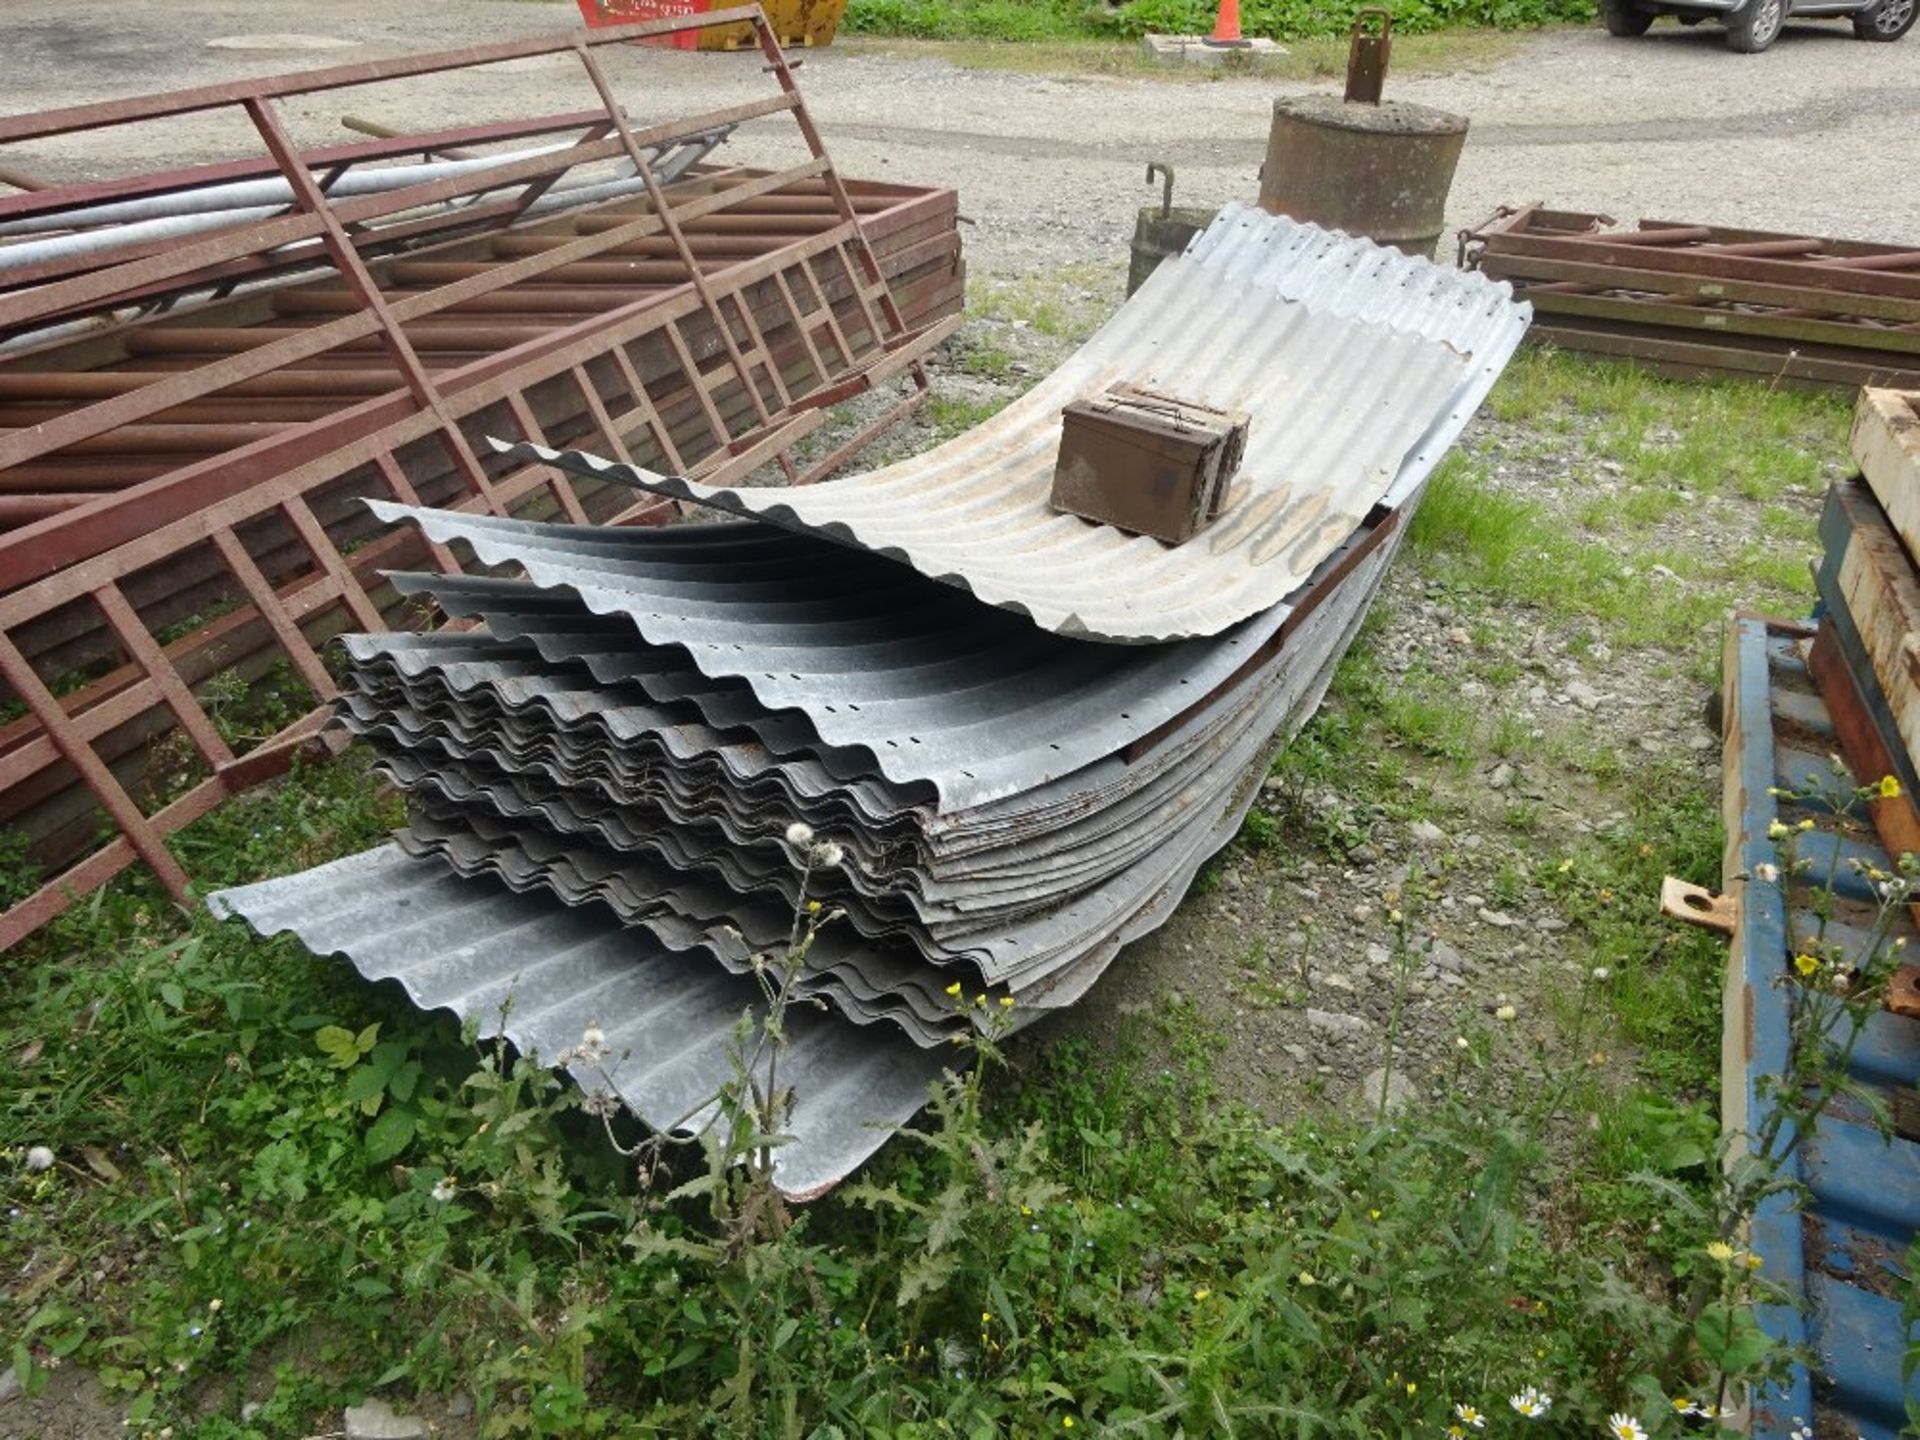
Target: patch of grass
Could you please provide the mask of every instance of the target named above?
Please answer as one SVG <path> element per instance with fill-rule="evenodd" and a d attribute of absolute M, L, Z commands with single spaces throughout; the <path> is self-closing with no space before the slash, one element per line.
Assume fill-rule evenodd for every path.
<path fill-rule="evenodd" d="M 1041 42 L 1111 35 L 1133 40 L 1145 33 L 1205 34 L 1212 28 L 1217 10 L 1211 0 L 1137 0 L 1119 12 L 1091 7 L 1078 0 L 851 0 L 843 24 L 848 31 L 944 40 Z M 1588 0 L 1407 0 L 1396 9 L 1395 62 L 1398 70 L 1403 42 L 1419 57 L 1418 39 L 1433 32 L 1495 27 L 1506 30 L 1593 19 Z M 1353 0 L 1329 5 L 1317 0 L 1244 0 L 1239 12 L 1245 33 L 1293 41 L 1347 36 L 1359 7 Z M 1345 47 L 1341 38 L 1336 58 L 1343 73 Z"/>
<path fill-rule="evenodd" d="M 1599 620 L 1618 643 L 1683 649 L 1695 644 L 1723 611 L 1719 599 L 1661 584 L 1624 562 L 1617 547 L 1578 539 L 1544 504 L 1499 491 L 1471 463 L 1455 455 L 1436 471 L 1410 529 L 1410 543 L 1430 569 L 1455 588 L 1522 603 L 1561 617 Z"/>
<path fill-rule="evenodd" d="M 980 400 L 959 400 L 937 395 L 927 403 L 924 422 L 934 430 L 937 443 L 963 433 L 990 419 L 1006 406 L 1008 400 L 1003 397 Z"/>

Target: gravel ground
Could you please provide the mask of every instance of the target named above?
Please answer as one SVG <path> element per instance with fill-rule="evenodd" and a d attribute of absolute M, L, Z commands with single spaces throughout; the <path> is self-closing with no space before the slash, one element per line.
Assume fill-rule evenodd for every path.
<path fill-rule="evenodd" d="M 1798 25 L 1764 56 L 1733 56 L 1712 26 L 1685 31 L 1663 24 L 1642 41 L 1613 40 L 1594 28 L 1529 36 L 1509 59 L 1465 72 L 1394 76 L 1389 94 L 1467 114 L 1474 122 L 1447 216 L 1450 229 L 1482 219 L 1497 205 L 1537 200 L 1629 218 L 1657 215 L 1920 243 L 1920 188 L 1897 182 L 1920 158 L 1920 42 L 1863 45 L 1843 26 Z M 944 61 L 881 53 L 856 44 L 808 53 L 801 79 L 836 157 L 849 173 L 956 186 L 976 227 L 967 233 L 976 268 L 1005 273 L 1123 251 L 1144 192 L 1144 161 L 1165 158 L 1178 168 L 1180 197 L 1192 205 L 1254 198 L 1274 94 L 1313 88 L 1249 78 L 1199 83 L 1104 75 L 1047 76 L 962 70 Z M 0 25 L 10 73 L 0 110 L 25 111 L 237 77 L 550 32 L 576 18 L 571 4 L 443 0 L 402 7 L 376 0 L 316 0 L 291 12 L 243 0 L 149 0 L 117 6 L 107 22 L 59 0 L 8 0 Z M 400 126 L 561 110 L 589 100 L 577 64 L 565 56 L 510 62 L 473 81 L 425 80 L 297 101 L 289 121 L 304 138 L 340 141 L 337 116 L 355 110 Z M 84 136 L 3 148 L 4 160 L 64 178 L 103 174 L 125 164 L 209 158 L 244 144 L 241 128 L 204 118 L 114 131 L 110 148 Z M 610 55 L 610 67 L 635 117 L 663 117 L 765 91 L 753 56 L 697 56 L 632 49 Z M 207 49 L 208 41 L 289 29 L 355 43 L 331 49 Z M 737 154 L 773 157 L 792 128 L 763 121 L 735 140 Z"/>

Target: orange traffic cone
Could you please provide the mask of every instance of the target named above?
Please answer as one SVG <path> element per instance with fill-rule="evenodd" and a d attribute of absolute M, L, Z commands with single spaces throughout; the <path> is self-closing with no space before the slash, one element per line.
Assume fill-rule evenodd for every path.
<path fill-rule="evenodd" d="M 1216 46 L 1247 47 L 1252 43 L 1243 37 L 1240 26 L 1238 0 L 1220 0 L 1214 32 L 1207 39 L 1206 43 Z"/>

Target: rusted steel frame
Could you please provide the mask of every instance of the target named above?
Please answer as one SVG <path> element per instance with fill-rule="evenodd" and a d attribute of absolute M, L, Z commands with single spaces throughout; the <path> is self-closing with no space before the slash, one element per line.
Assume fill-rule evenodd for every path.
<path fill-rule="evenodd" d="M 315 237 L 321 229 L 317 216 L 298 215 L 258 222 L 190 244 L 174 244 L 136 260 L 11 296 L 0 296 L 0 332 L 75 309 L 98 304 L 133 289 L 260 250 L 275 249 Z"/>
<path fill-rule="evenodd" d="M 606 406 L 598 389 L 592 382 L 583 364 L 569 368 L 567 374 L 579 396 L 594 429 L 609 454 L 621 463 L 633 464 L 632 456 Z M 643 397 L 642 402 L 650 412 L 652 407 Z"/>
<path fill-rule="evenodd" d="M 53 136 L 75 131 L 201 111 L 251 99 L 271 99 L 414 77 L 564 51 L 583 43 L 590 48 L 756 19 L 758 7 L 747 6 L 526 40 L 511 41 L 272 76 L 229 81 L 167 93 L 99 102 L 20 116 L 0 117 L 0 143 Z"/>
<path fill-rule="evenodd" d="M 646 427 L 655 440 L 673 473 L 682 473 L 685 468 L 670 431 L 631 360 L 624 345 L 615 345 L 609 352 L 623 383 L 627 388 L 630 404 L 628 415 Z M 575 366 L 575 372 L 584 374 L 584 366 Z"/>
<path fill-rule="evenodd" d="M 536 179 L 524 187 L 510 202 L 509 223 L 522 217 L 530 206 L 551 189 L 561 178 L 559 171 L 550 175 Z M 581 143 L 596 143 L 606 138 L 609 125 L 605 120 L 597 121 L 579 137 Z"/>
<path fill-rule="evenodd" d="M 365 310 L 246 350 L 194 370 L 176 372 L 147 391 L 132 392 L 89 406 L 28 432 L 0 436 L 0 471 L 84 438 L 285 367 L 355 339 L 375 334 L 381 327 L 378 312 Z M 538 276 L 559 265 L 591 257 L 608 243 L 658 232 L 660 217 L 647 213 L 616 229 L 571 241 L 563 249 L 508 262 L 428 292 L 395 298 L 389 307 L 395 322 L 411 324 L 473 299 Z M 821 162 L 809 162 L 750 181 L 736 189 L 735 194 L 760 194 L 781 188 L 785 176 L 804 177 L 817 173 Z M 723 206 L 719 197 L 699 196 L 678 207 L 700 216 Z"/>
<path fill-rule="evenodd" d="M 1802 347 L 1787 349 L 1748 347 L 1650 335 L 1642 331 L 1622 331 L 1591 325 L 1555 323 L 1556 317 L 1537 317 L 1527 336 L 1528 342 L 1628 359 L 1683 378 L 1724 375 L 1764 379 L 1772 383 L 1852 389 L 1862 385 L 1920 387 L 1920 365 L 1903 368 L 1892 364 L 1809 353 Z"/>
<path fill-rule="evenodd" d="M 162 172 L 41 189 L 32 194 L 0 197 L 0 221 L 41 214 L 180 192 L 279 175 L 277 167 L 261 156 Z M 417 154 L 442 154 L 455 159 L 446 146 L 489 144 L 536 138 L 581 127 L 603 118 L 598 111 L 586 111 L 424 132 L 392 132 L 378 139 L 305 151 L 310 164 L 347 166 Z"/>
<path fill-rule="evenodd" d="M 1696 275 L 1709 279 L 1724 278 L 1920 300 L 1920 276 L 1839 267 L 1820 261 L 1719 254 L 1695 247 L 1668 248 L 1622 241 L 1622 232 L 1592 234 L 1542 233 L 1512 227 L 1513 216 L 1472 234 L 1470 241 L 1481 246 L 1481 266 L 1497 255 L 1582 262 Z M 1759 234 L 1754 239 L 1803 238 Z M 1883 254 L 1905 253 L 1888 248 Z"/>
<path fill-rule="evenodd" d="M 97 308 L 109 298 L 116 304 L 202 288 L 210 283 L 312 267 L 321 252 L 304 245 L 251 246 L 246 241 L 255 228 L 276 222 L 256 221 L 219 234 L 237 238 L 238 248 L 195 249 L 195 262 L 154 274 L 143 271 L 134 282 L 110 283 L 112 277 L 125 277 L 127 266 L 176 253 L 177 242 L 164 241 L 0 272 L 0 290 L 34 284 L 41 309 L 28 313 L 35 324 Z M 339 202 L 334 207 L 346 224 L 363 224 L 394 213 L 526 181 L 552 183 L 574 166 L 625 153 L 621 142 L 583 137 L 565 150 L 503 162 L 484 170 Z M 527 202 L 525 195 L 382 226 L 357 237 L 356 244 L 365 249 L 388 248 L 419 235 L 473 229 L 483 221 L 516 217 Z M 785 96 L 776 97 L 649 128 L 637 136 L 642 144 L 662 144 L 693 139 L 711 130 L 788 108 Z M 45 283 L 71 273 L 79 276 L 59 287 Z M 0 328 L 10 323 L 6 305 L 0 301 Z"/>
<path fill-rule="evenodd" d="M 752 399 L 757 418 L 763 426 L 773 419 L 718 299 L 714 296 L 645 153 L 626 120 L 622 108 L 597 58 L 576 36 L 575 52 L 604 107 L 612 118 L 629 158 L 687 271 L 689 280 L 718 326 L 729 362 Z M 763 14 L 755 9 L 753 23 L 758 33 L 772 34 Z M 784 96 L 797 118 L 801 112 L 798 99 L 791 92 Z M 794 475 L 791 460 L 783 454 L 780 461 L 789 479 Z M 824 154 L 815 150 L 813 158 L 824 160 Z M 833 173 L 829 164 L 824 172 L 829 179 Z"/>
<path fill-rule="evenodd" d="M 853 226 L 857 237 L 855 248 L 870 284 L 878 289 L 878 301 L 893 334 L 903 333 L 906 329 L 844 182 L 836 170 L 830 167 L 823 179 L 841 220 Z M 824 142 L 792 75 L 792 68 L 764 17 L 755 29 L 760 48 L 782 91 L 792 99 L 794 117 L 811 154 L 818 158 L 826 158 Z M 854 290 L 874 336 L 884 334 L 873 313 L 870 298 L 855 276 Z M 923 365 L 916 363 L 912 371 L 917 388 L 930 389 L 930 380 Z"/>
<path fill-rule="evenodd" d="M 261 652 L 279 653 L 279 646 L 263 616 L 250 607 L 241 607 L 166 645 L 160 654 L 189 688 L 224 670 L 242 668 Z M 131 661 L 58 700 L 80 737 L 96 743 L 153 708 L 158 693 L 147 670 Z M 0 728 L 0 791 L 11 792 L 60 759 L 60 753 L 32 714 Z M 433 548 L 402 531 L 394 531 L 354 551 L 347 565 L 362 592 L 386 567 L 409 562 L 419 551 Z M 303 574 L 283 583 L 276 592 L 288 615 L 302 627 L 333 604 L 338 589 L 331 574 L 325 570 Z M 242 651 L 232 649 L 251 628 L 261 636 Z M 388 628 L 376 606 L 373 629 Z"/>
<path fill-rule="evenodd" d="M 0 272 L 0 289 L 36 288 L 0 299 L 0 329 L 17 329 L 30 322 L 44 323 L 135 292 L 152 293 L 155 287 L 186 290 L 228 273 L 218 267 L 324 236 L 320 213 L 332 214 L 341 224 L 363 225 L 387 216 L 616 156 L 622 148 L 614 141 L 575 144 L 564 150 L 512 160 L 490 168 L 366 196 L 350 198 L 301 215 L 239 223 L 191 244 L 163 241 Z M 282 173 L 299 194 L 301 175 L 318 194 L 310 173 L 296 162 Z M 464 224 L 470 219 L 463 211 L 438 219 Z"/>
<path fill-rule="evenodd" d="M 138 490 L 121 493 L 129 512 L 145 518 L 114 549 L 55 568 L 30 589 L 0 596 L 0 632 L 6 632 L 123 574 L 211 535 L 218 527 L 240 525 L 276 507 L 283 496 L 295 494 L 435 431 L 438 418 L 413 411 L 370 433 L 364 433 L 293 469 L 154 528 L 153 509 Z M 449 387 L 450 400 L 465 416 L 505 399 L 507 395 L 594 359 L 612 347 L 627 345 L 701 309 L 691 295 L 624 315 L 619 325 L 585 327 L 530 348 L 539 352 L 516 360 L 513 352 L 465 367 L 458 388 Z M 795 262 L 794 250 L 807 249 L 817 253 L 846 239 L 839 226 L 800 247 L 791 247 L 728 271 L 729 284 L 743 287 Z M 371 403 L 392 413 L 391 396 Z M 26 531 L 3 539 L 17 542 Z"/>
<path fill-rule="evenodd" d="M 6 633 L 0 633 L 0 676 L 37 717 L 59 751 L 99 799 L 130 846 L 176 898 L 184 896 L 188 877 L 164 846 L 164 840 L 93 749 L 89 739 L 83 738 L 62 710 L 58 701 Z"/>
<path fill-rule="evenodd" d="M 1869 262 L 1891 258 L 1907 263 L 1920 254 L 1908 245 L 1855 240 L 1838 237 L 1801 235 L 1793 232 L 1781 232 L 1720 226 L 1706 226 L 1712 244 L 1728 247 L 1775 242 L 1815 240 L 1830 261 L 1851 260 Z M 1688 223 L 1648 218 L 1638 222 L 1642 228 L 1666 228 L 1684 225 Z"/>
<path fill-rule="evenodd" d="M 364 462 L 359 453 L 336 456 L 330 465 L 319 466 L 298 478 L 303 492 L 327 484 L 339 474 L 349 471 Z M 418 498 L 404 474 L 392 460 L 391 448 L 375 450 L 372 459 L 381 468 L 395 498 L 418 504 Z M 125 675 L 117 675 L 98 682 L 85 695 L 65 697 L 69 710 L 81 705 L 94 703 L 100 694 L 126 682 Z M 927 288 L 937 276 L 910 283 L 905 293 L 913 305 L 946 303 Z M 386 447 L 397 447 L 410 443 L 423 433 L 421 418 L 416 416 L 409 429 L 379 437 Z M 356 574 L 366 574 L 364 562 L 382 548 L 382 542 L 376 542 L 353 551 L 353 568 Z M 671 445 L 674 433 L 670 427 L 659 425 L 655 429 L 656 445 L 663 439 Z M 687 468 L 662 445 L 662 457 L 671 459 L 673 469 L 682 472 Z M 450 555 L 442 553 L 438 558 L 440 564 L 451 572 L 458 570 Z M 897 367 L 898 356 L 884 356 L 875 364 L 892 368 Z M 688 392 L 676 392 L 665 397 L 665 404 L 679 404 Z M 614 422 L 617 427 L 639 413 L 636 408 Z M 8 730 L 0 730 L 0 749 L 13 742 L 6 739 Z M 631 387 L 640 393 L 648 394 L 642 382 Z M 204 672 L 195 672 L 194 683 L 204 676 Z M 0 779 L 0 789 L 9 782 Z M 170 655 L 179 647 L 169 647 Z M 616 355 L 625 353 L 616 349 Z"/>
<path fill-rule="evenodd" d="M 809 257 L 802 257 L 796 265 L 812 293 L 814 308 L 808 312 L 809 322 L 815 314 L 820 317 L 841 357 L 842 365 L 851 363 L 853 353 L 836 315 Z"/>
<path fill-rule="evenodd" d="M 336 751 L 345 743 L 322 734 L 328 712 L 316 709 L 238 759 L 230 770 L 205 779 L 151 817 L 143 817 L 141 827 L 164 858 L 167 868 L 155 867 L 139 843 L 126 833 L 79 861 L 0 916 L 0 951 L 4 951 L 71 907 L 77 899 L 101 887 L 138 860 L 148 861 L 175 900 L 186 898 L 189 882 L 164 846 L 163 839 L 210 812 L 237 792 L 288 770 L 298 754 L 317 748 Z"/>
<path fill-rule="evenodd" d="M 588 523 L 588 518 L 571 486 L 558 471 L 549 471 L 544 479 L 569 521 L 581 525 Z M 542 445 L 549 444 L 543 437 L 544 431 L 526 399 L 524 391 L 517 389 L 507 396 L 507 406 L 515 422 L 527 437 Z"/>
<path fill-rule="evenodd" d="M 1616 319 L 1627 325 L 1654 325 L 1705 331 L 1717 336 L 1740 335 L 1920 355 L 1920 333 L 1882 326 L 1851 325 L 1838 321 L 1747 311 L 1696 308 L 1655 299 L 1612 294 L 1599 296 L 1541 292 L 1531 288 L 1523 293 L 1540 314 L 1564 314 L 1600 319 Z"/>
<path fill-rule="evenodd" d="M 806 486 L 827 478 L 886 432 L 924 407 L 931 399 L 931 391 L 916 389 L 827 454 L 811 464 L 796 481 L 796 485 Z"/>
<path fill-rule="evenodd" d="M 36 494 L 0 496 L 0 525 L 19 524 L 62 514 L 86 504 L 91 496 L 84 492 L 79 493 Z"/>
<path fill-rule="evenodd" d="M 217 770 L 235 759 L 231 748 L 218 733 L 152 635 L 137 616 L 116 582 L 110 581 L 94 591 L 92 597 L 128 656 L 142 671 L 208 763 Z"/>
<path fill-rule="evenodd" d="M 828 383 L 829 373 L 806 318 L 801 309 L 783 271 L 776 271 L 772 277 L 786 310 L 794 317 L 794 328 L 804 348 L 808 362 L 818 383 L 822 385 Z"/>
<path fill-rule="evenodd" d="M 280 646 L 322 696 L 331 692 L 331 682 L 277 596 L 238 543 L 233 527 L 246 518 L 235 512 L 226 527 L 214 531 L 215 541 L 280 641 Z M 0 926 L 24 920 L 29 928 L 56 913 L 75 890 L 91 888 L 131 863 L 135 853 L 120 841 L 86 858 L 42 890 L 18 915 L 9 914 Z M 243 771 L 277 769 L 261 762 L 278 756 L 264 747 L 221 769 L 214 780 L 193 794 L 206 802 L 184 799 L 150 821 L 151 827 L 170 834 L 169 820 L 184 824 L 233 791 Z M 772 452 L 784 449 L 824 420 L 816 410 L 797 417 L 779 432 L 746 449 L 716 472 L 729 475 L 755 468 Z M 336 571 L 328 575 L 306 577 L 297 583 L 302 593 L 298 609 L 304 613 L 353 594 L 353 580 Z M 108 709 L 139 714 L 145 697 L 136 690 L 119 699 L 135 702 L 129 707 L 109 704 Z M 303 536 L 324 568 L 327 540 L 322 533 L 316 546 L 311 530 Z M 373 554 L 357 554 L 354 571 L 374 560 Z M 99 712 L 89 712 L 80 723 L 97 718 Z M 16 938 L 21 931 L 1 931 Z M 305 721 L 289 730 L 302 730 Z"/>
<path fill-rule="evenodd" d="M 321 219 L 324 241 L 343 280 L 362 306 L 379 320 L 382 339 L 418 405 L 432 412 L 441 423 L 444 441 L 470 492 L 482 498 L 493 513 L 504 514 L 493 494 L 484 468 L 446 407 L 442 395 L 386 301 L 385 296 L 346 231 L 343 210 L 332 207 L 301 162 L 298 152 L 267 99 L 248 99 L 244 108 L 293 189 L 296 207 Z"/>
<path fill-rule="evenodd" d="M 1509 280 L 1530 295 L 1557 283 L 1575 284 L 1591 289 L 1624 289 L 1712 303 L 1723 301 L 1799 309 L 1828 314 L 1849 315 L 1900 322 L 1920 317 L 1920 308 L 1912 301 L 1861 294 L 1845 294 L 1802 286 L 1705 277 L 1581 262 L 1500 255 L 1486 257 L 1480 268 L 1491 277 Z"/>
<path fill-rule="evenodd" d="M 381 447 L 375 451 L 390 480 L 395 481 L 394 491 L 400 498 L 415 499 L 404 484 L 404 477 L 391 462 L 391 457 L 384 447 L 406 444 L 430 430 L 430 417 L 417 416 L 398 432 L 390 432 L 380 437 Z M 362 461 L 366 457 L 358 452 L 331 456 L 328 463 L 314 465 L 301 474 L 290 478 L 298 482 L 297 489 L 304 489 L 327 481 Z M 524 377 L 509 376 L 484 389 L 499 392 L 514 383 L 524 383 Z M 589 357 L 595 353 L 590 339 L 575 349 Z M 490 402 L 492 396 L 482 393 L 470 398 L 474 406 Z M 61 602 L 59 595 L 45 596 L 47 610 L 55 607 Z M 233 523 L 240 523 L 245 517 L 237 512 Z M 634 387 L 641 394 L 645 395 L 645 385 Z M 353 592 L 349 587 L 345 593 L 350 600 Z M 662 426 L 659 433 L 667 435 L 666 427 Z M 787 257 L 769 257 L 777 262 Z M 352 450 L 359 451 L 362 447 L 354 446 Z M 337 586 L 332 593 L 337 593 L 341 587 Z"/>

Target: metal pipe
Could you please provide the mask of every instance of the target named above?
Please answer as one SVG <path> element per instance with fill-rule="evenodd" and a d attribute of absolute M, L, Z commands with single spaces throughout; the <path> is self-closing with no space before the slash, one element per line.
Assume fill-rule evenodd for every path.
<path fill-rule="evenodd" d="M 267 205 L 270 213 L 293 203 L 292 186 L 282 178 L 228 183 L 165 195 L 95 205 L 73 210 L 0 221 L 0 235 L 28 234 L 239 210 Z M 326 191 L 335 198 L 377 193 L 466 174 L 492 166 L 573 148 L 569 142 L 512 151 L 476 160 L 430 162 L 344 173 Z"/>
<path fill-rule="evenodd" d="M 0 223 L 0 234 L 69 227 L 77 221 L 96 223 L 109 213 L 161 212 L 157 217 L 0 247 L 0 273 L 46 261 L 107 252 L 124 247 L 270 218 L 286 208 L 280 203 L 233 209 L 211 209 L 198 203 L 219 194 L 234 199 L 275 188 L 284 196 L 290 189 L 285 181 L 238 182 L 180 196 L 166 196 L 94 207 L 78 216 L 47 215 Z M 329 191 L 330 198 L 384 192 L 479 171 L 495 165 L 567 150 L 571 145 L 555 145 L 507 153 L 480 161 L 431 163 L 344 175 Z M 528 218 L 630 194 L 644 188 L 644 181 L 631 177 L 558 185 L 526 208 Z M 683 141 L 657 174 L 676 179 L 725 140 L 733 127 Z M 465 197 L 435 208 L 452 208 L 473 198 Z"/>

